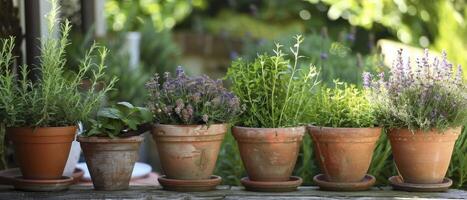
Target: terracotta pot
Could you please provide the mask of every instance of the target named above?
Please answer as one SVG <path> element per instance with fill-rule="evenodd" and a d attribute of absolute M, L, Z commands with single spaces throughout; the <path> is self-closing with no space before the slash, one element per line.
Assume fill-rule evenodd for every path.
<path fill-rule="evenodd" d="M 227 130 L 227 124 L 214 124 L 209 126 L 203 125 L 165 125 L 159 124 L 154 126 L 152 133 L 157 146 L 162 168 L 165 174 L 168 179 L 194 180 L 209 179 L 213 172 L 217 159 L 221 144 Z"/>
<path fill-rule="evenodd" d="M 320 164 L 321 170 L 324 174 L 327 181 L 332 182 L 341 182 L 345 183 L 356 182 L 360 182 L 364 179 L 370 165 L 376 144 L 381 134 L 381 128 L 334 128 L 324 127 L 308 126 L 307 129 L 313 140 L 316 158 Z"/>
<path fill-rule="evenodd" d="M 77 140 L 79 141 L 85 157 L 86 163 L 88 167 L 95 190 L 124 190 L 128 189 L 135 163 L 138 158 L 138 152 L 140 145 L 144 138 L 143 136 L 136 136 L 125 138 L 92 137 L 87 137 L 79 136 Z"/>
<path fill-rule="evenodd" d="M 267 181 L 265 182 L 289 181 L 297 159 L 302 139 L 305 131 L 305 127 L 277 128 L 257 128 L 239 127 L 237 126 L 233 128 L 232 132 L 238 144 L 241 157 L 250 181 Z"/>
<path fill-rule="evenodd" d="M 77 128 L 76 126 L 70 126 L 66 127 L 54 127 L 32 128 L 7 128 L 8 137 L 13 143 L 17 162 L 25 179 L 61 179 L 64 168 L 68 158 L 72 142 L 75 136 Z"/>
<path fill-rule="evenodd" d="M 413 132 L 407 129 L 393 129 L 389 131 L 389 137 L 393 155 L 397 168 L 405 183 L 409 183 L 424 184 L 441 183 L 445 176 L 449 165 L 455 142 L 461 132 L 461 127 L 453 129 L 449 129 L 442 133 L 438 132 L 437 130 L 427 131 L 418 130 Z"/>

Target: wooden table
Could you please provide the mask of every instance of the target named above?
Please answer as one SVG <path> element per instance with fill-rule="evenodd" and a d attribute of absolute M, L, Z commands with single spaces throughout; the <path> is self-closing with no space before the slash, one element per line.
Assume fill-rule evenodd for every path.
<path fill-rule="evenodd" d="M 132 186 L 128 191 L 95 191 L 89 186 L 81 186 L 77 185 L 71 187 L 70 190 L 59 192 L 25 192 L 17 191 L 5 186 L 0 186 L 0 199 L 10 200 L 29 199 L 61 199 L 65 200 L 78 199 L 159 199 L 192 200 L 211 200 L 218 199 L 235 200 L 239 199 L 254 200 L 286 200 L 297 199 L 304 200 L 327 199 L 345 199 L 349 198 L 356 199 L 406 199 L 415 198 L 438 199 L 467 199 L 467 191 L 452 189 L 444 193 L 414 193 L 395 191 L 388 187 L 379 188 L 375 187 L 370 191 L 358 192 L 331 192 L 321 191 L 314 187 L 308 187 L 306 186 L 300 187 L 298 191 L 286 193 L 264 193 L 244 191 L 242 187 L 219 186 L 217 190 L 208 192 L 181 193 L 161 190 L 160 187 L 148 186 Z"/>

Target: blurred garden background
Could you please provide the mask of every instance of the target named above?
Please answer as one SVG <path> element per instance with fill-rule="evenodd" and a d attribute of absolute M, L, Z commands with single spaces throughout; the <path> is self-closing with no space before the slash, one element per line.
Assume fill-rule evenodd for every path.
<path fill-rule="evenodd" d="M 109 78 L 115 75 L 119 78 L 116 89 L 108 98 L 108 102 L 127 101 L 143 106 L 146 96 L 144 85 L 151 75 L 157 72 L 173 71 L 180 64 L 190 74 L 207 74 L 215 78 L 223 78 L 232 60 L 239 57 L 252 58 L 259 52 L 271 52 L 275 41 L 290 46 L 292 36 L 302 34 L 305 40 L 301 50 L 308 60 L 316 65 L 320 71 L 321 80 L 324 85 L 331 85 L 337 79 L 361 86 L 361 75 L 363 71 L 384 72 L 391 63 L 391 57 L 399 47 L 407 48 L 410 55 L 422 54 L 424 47 L 438 53 L 445 48 L 452 63 L 461 64 L 467 78 L 467 0 L 374 0 L 370 1 L 350 0 L 215 0 L 61 0 L 61 16 L 72 21 L 73 30 L 67 52 L 70 61 L 67 66 L 74 70 L 84 55 L 84 49 L 95 41 L 108 47 L 111 53 L 107 61 Z M 18 64 L 32 62 L 22 53 L 29 48 L 25 41 L 28 37 L 28 17 L 24 17 L 26 10 L 37 10 L 40 15 L 47 6 L 47 1 L 41 0 L 37 4 L 40 8 L 20 0 L 0 0 L 0 37 L 16 36 Z M 239 185 L 241 177 L 245 175 L 236 144 L 229 133 L 222 147 L 215 174 L 222 176 L 224 184 Z M 467 187 L 467 136 L 465 128 L 463 134 L 457 141 L 448 176 L 454 179 L 455 187 Z M 390 146 L 383 134 L 375 152 L 370 172 L 378 178 L 379 184 L 385 184 L 388 177 L 396 173 L 390 153 Z M 294 173 L 304 178 L 304 184 L 312 185 L 312 177 L 319 172 L 311 150 L 312 141 L 307 135 Z M 154 170 L 159 171 L 157 154 L 152 140 L 148 138 L 141 154 L 141 160 L 152 164 Z"/>

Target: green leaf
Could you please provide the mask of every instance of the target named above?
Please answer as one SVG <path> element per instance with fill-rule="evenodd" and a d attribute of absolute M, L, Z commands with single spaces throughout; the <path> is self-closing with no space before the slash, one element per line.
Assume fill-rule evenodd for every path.
<path fill-rule="evenodd" d="M 122 112 L 120 110 L 113 108 L 103 108 L 99 110 L 97 115 L 99 116 L 97 117 L 102 117 L 114 119 L 120 119 L 122 116 Z"/>
<path fill-rule="evenodd" d="M 122 106 L 126 108 L 133 109 L 134 107 L 131 103 L 127 102 L 119 102 L 118 101 L 117 106 Z"/>

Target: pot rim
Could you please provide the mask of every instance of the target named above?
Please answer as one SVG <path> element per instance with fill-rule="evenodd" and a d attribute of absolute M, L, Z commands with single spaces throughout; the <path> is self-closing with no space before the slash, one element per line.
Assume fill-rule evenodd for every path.
<path fill-rule="evenodd" d="M 301 126 L 287 127 L 271 128 L 263 128 L 253 127 L 237 126 L 233 126 L 233 128 L 238 129 L 243 129 L 248 130 L 246 129 L 255 130 L 286 130 L 295 129 L 299 129 L 303 128 L 304 129 L 307 127 L 305 126 Z"/>
<path fill-rule="evenodd" d="M 306 128 L 309 129 L 318 129 L 333 130 L 344 130 L 348 129 L 352 130 L 365 129 L 373 129 L 371 130 L 381 129 L 382 131 L 383 127 L 376 126 L 372 127 L 335 127 L 321 126 L 311 125 L 307 125 Z"/>
<path fill-rule="evenodd" d="M 66 136 L 67 137 L 72 137 L 74 141 L 74 139 L 77 134 L 78 128 L 78 126 L 66 126 L 62 127 L 34 127 L 36 128 L 29 127 L 7 128 L 6 131 L 6 136 L 5 136 L 7 140 L 13 140 L 13 138 L 26 138 L 24 137 L 31 138 L 53 138 Z"/>
<path fill-rule="evenodd" d="M 460 134 L 462 131 L 462 126 L 458 126 L 460 127 L 454 127 L 448 128 L 443 131 L 442 132 L 437 129 L 431 129 L 427 131 L 426 131 L 422 129 L 418 129 L 412 130 L 406 127 L 404 128 L 392 128 L 388 129 L 387 133 L 390 134 L 394 134 L 392 135 L 399 133 L 399 134 L 406 133 L 411 133 L 411 135 L 426 134 L 444 134 L 448 133 L 453 134 Z"/>
<path fill-rule="evenodd" d="M 135 142 L 136 143 L 141 142 L 144 140 L 144 136 L 142 135 L 140 135 L 128 137 L 119 138 L 121 137 L 113 138 L 109 137 L 91 136 L 85 136 L 79 135 L 76 140 L 79 142 L 88 143 L 131 143 Z"/>
<path fill-rule="evenodd" d="M 190 127 L 207 126 L 207 127 L 214 126 L 226 126 L 227 128 L 228 124 L 229 123 L 218 123 L 207 125 L 209 124 L 155 124 L 157 123 L 153 124 L 153 128 L 158 126 L 163 127 L 171 126 L 186 127 Z"/>
<path fill-rule="evenodd" d="M 43 127 L 44 126 L 36 127 L 9 127 L 5 129 L 8 130 L 20 130 L 31 129 L 35 130 L 40 129 L 63 129 L 74 128 L 78 129 L 78 126 L 76 125 L 71 125 L 69 126 L 59 126 Z"/>

